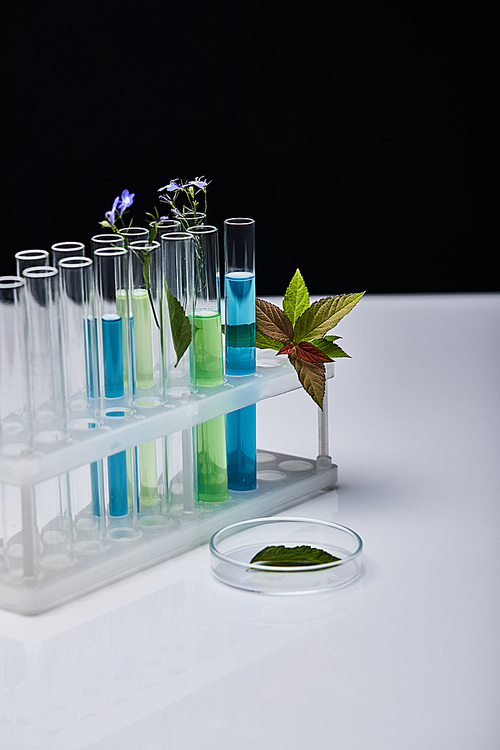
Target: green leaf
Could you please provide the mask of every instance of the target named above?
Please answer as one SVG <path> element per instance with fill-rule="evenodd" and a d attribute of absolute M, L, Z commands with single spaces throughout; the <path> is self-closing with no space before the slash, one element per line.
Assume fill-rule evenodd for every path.
<path fill-rule="evenodd" d="M 326 354 L 332 359 L 344 357 L 349 358 L 351 357 L 336 344 L 332 341 L 341 337 L 334 336 L 326 336 L 320 339 L 314 339 L 311 343 Z"/>
<path fill-rule="evenodd" d="M 309 341 L 323 336 L 336 325 L 344 316 L 350 312 L 363 296 L 364 292 L 361 293 L 338 295 L 321 299 L 313 303 L 298 319 L 294 327 L 294 339 L 296 342 L 303 341 Z"/>
<path fill-rule="evenodd" d="M 297 269 L 285 293 L 283 301 L 283 310 L 294 326 L 296 321 L 300 316 L 310 305 L 308 289 L 302 276 L 299 269 Z"/>
<path fill-rule="evenodd" d="M 262 333 L 257 329 L 256 332 L 256 347 L 262 349 L 268 349 L 279 350 L 283 347 L 283 342 L 272 338 Z"/>
<path fill-rule="evenodd" d="M 281 309 L 266 300 L 256 298 L 256 328 L 262 334 L 278 341 L 287 342 L 292 340 L 293 336 L 293 326 L 290 320 Z"/>
<path fill-rule="evenodd" d="M 191 343 L 192 334 L 190 321 L 186 315 L 182 306 L 175 296 L 171 294 L 166 278 L 164 282 L 167 299 L 172 337 L 173 344 L 177 359 L 174 367 L 176 367 Z"/>
<path fill-rule="evenodd" d="M 298 375 L 299 380 L 302 386 L 315 402 L 322 410 L 325 390 L 326 377 L 325 372 L 325 367 L 323 363 L 309 362 L 305 361 L 294 353 L 289 355 L 289 360 L 294 367 Z"/>
<path fill-rule="evenodd" d="M 339 562 L 341 559 L 321 549 L 305 545 L 293 547 L 287 547 L 283 545 L 272 545 L 264 548 L 255 555 L 250 562 L 250 564 L 257 563 L 262 566 L 291 567 L 296 567 L 311 566 Z"/>

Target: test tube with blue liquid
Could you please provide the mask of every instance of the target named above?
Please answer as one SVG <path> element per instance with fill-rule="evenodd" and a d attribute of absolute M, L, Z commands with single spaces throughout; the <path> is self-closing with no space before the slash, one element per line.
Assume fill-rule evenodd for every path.
<path fill-rule="evenodd" d="M 255 221 L 250 218 L 231 218 L 224 221 L 225 265 L 224 290 L 225 294 L 225 371 L 227 376 L 246 376 L 254 374 L 256 370 L 255 255 Z M 228 469 L 228 480 L 230 490 L 243 491 L 256 489 L 256 405 L 252 404 L 242 409 L 226 414 Z"/>
<path fill-rule="evenodd" d="M 125 248 L 111 247 L 97 249 L 94 253 L 95 275 L 95 295 L 99 382 L 98 386 L 104 423 L 111 426 L 119 420 L 127 418 L 132 413 L 134 392 L 133 329 L 129 251 Z M 111 454 L 104 463 L 104 484 L 107 498 L 106 509 L 110 526 L 109 536 L 119 539 L 133 538 L 137 533 L 138 500 L 136 451 L 133 447 Z"/>

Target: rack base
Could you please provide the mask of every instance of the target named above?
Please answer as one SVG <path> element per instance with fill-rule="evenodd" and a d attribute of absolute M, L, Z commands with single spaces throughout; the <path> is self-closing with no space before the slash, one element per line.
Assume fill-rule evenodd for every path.
<path fill-rule="evenodd" d="M 2 570 L 1 553 L 0 549 L 0 607 L 24 615 L 36 615 L 160 562 L 207 542 L 212 534 L 225 525 L 255 517 L 268 516 L 286 509 L 323 491 L 333 489 L 337 483 L 337 466 L 326 457 L 311 459 L 267 451 L 258 451 L 258 485 L 256 490 L 245 492 L 230 492 L 230 500 L 222 504 L 199 504 L 192 513 L 184 513 L 181 506 L 173 512 L 166 526 L 150 528 L 141 525 L 132 539 L 113 538 L 108 535 L 98 543 L 82 549 L 69 549 L 67 555 L 68 565 L 59 568 L 41 565 L 43 573 L 35 579 L 26 578 L 20 570 Z"/>

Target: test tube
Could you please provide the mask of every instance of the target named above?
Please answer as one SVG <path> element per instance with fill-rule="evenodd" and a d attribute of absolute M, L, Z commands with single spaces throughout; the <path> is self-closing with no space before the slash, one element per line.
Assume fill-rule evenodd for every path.
<path fill-rule="evenodd" d="M 192 333 L 192 324 L 194 312 L 194 240 L 192 234 L 176 231 L 161 234 L 161 249 L 160 316 L 162 336 L 162 354 L 164 393 L 166 400 L 181 403 L 187 401 L 194 389 L 191 382 L 190 356 L 189 352 Z M 181 504 L 183 513 L 190 514 L 195 511 L 195 486 L 193 448 L 193 430 L 189 428 L 167 436 L 167 459 L 170 506 Z"/>
<path fill-rule="evenodd" d="M 136 400 L 140 400 L 142 396 L 160 396 L 162 391 L 161 352 L 161 332 L 158 285 L 160 258 L 160 243 L 156 241 L 150 242 L 146 239 L 129 243 L 131 269 L 132 277 L 132 292 L 131 297 L 134 326 L 134 349 Z"/>
<path fill-rule="evenodd" d="M 216 227 L 211 225 L 201 225 L 189 228 L 194 237 L 194 261 L 195 305 L 193 321 L 193 339 L 191 349 L 191 372 L 192 382 L 200 389 L 222 385 L 224 381 L 223 364 L 218 231 Z M 194 428 L 196 435 L 196 452 L 197 500 L 204 502 L 222 502 L 229 499 L 228 490 L 225 416 L 221 415 Z"/>
<path fill-rule="evenodd" d="M 191 228 L 198 226 L 207 225 L 206 222 L 207 217 L 205 212 L 199 212 L 187 211 L 182 215 L 181 220 L 184 226 L 189 232 Z"/>
<path fill-rule="evenodd" d="M 18 276 L 21 276 L 23 271 L 27 268 L 42 265 L 49 265 L 49 255 L 48 251 L 40 249 L 32 249 L 30 250 L 26 250 L 20 251 L 15 254 L 16 266 L 16 272 Z"/>
<path fill-rule="evenodd" d="M 18 455 L 27 448 L 31 432 L 29 423 L 30 415 L 27 369 L 25 280 L 19 276 L 0 276 L 0 443 L 3 451 L 10 455 Z"/>
<path fill-rule="evenodd" d="M 95 272 L 95 301 L 99 382 L 98 387 L 104 424 L 112 426 L 131 415 L 133 406 L 134 382 L 133 351 L 133 319 L 131 307 L 129 251 L 125 248 L 110 247 L 97 249 L 94 254 Z M 105 509 L 110 525 L 109 536 L 118 539 L 132 538 L 137 535 L 137 502 L 136 448 L 127 448 L 111 455 L 104 461 L 106 498 Z"/>
<path fill-rule="evenodd" d="M 26 282 L 28 365 L 28 371 L 32 420 L 32 435 L 34 442 L 49 443 L 58 442 L 66 437 L 66 420 L 63 373 L 59 331 L 59 303 L 58 270 L 52 266 L 36 266 L 23 270 L 23 276 Z"/>
<path fill-rule="evenodd" d="M 255 251 L 255 221 L 250 218 L 238 218 L 226 219 L 224 223 L 225 269 L 224 287 L 225 291 L 225 373 L 230 376 L 246 376 L 254 374 L 256 370 Z M 252 404 L 244 408 L 227 414 L 226 419 L 228 463 L 228 481 L 230 489 L 239 491 L 252 490 L 257 488 L 256 469 L 256 405 Z"/>
<path fill-rule="evenodd" d="M 124 246 L 128 247 L 131 242 L 138 241 L 147 241 L 149 238 L 149 229 L 144 227 L 131 226 L 120 229 L 120 235 L 124 240 Z"/>
<path fill-rule="evenodd" d="M 146 416 L 163 401 L 163 381 L 160 294 L 160 242 L 147 240 L 134 241 L 129 244 L 132 281 L 133 350 L 135 369 L 135 402 L 137 411 Z M 159 438 L 138 446 L 137 452 L 140 507 L 140 524 L 149 526 L 161 525 L 166 521 L 167 509 L 165 438 Z"/>
<path fill-rule="evenodd" d="M 67 242 L 60 242 L 56 243 L 51 246 L 51 264 L 57 269 L 59 262 L 65 258 L 85 255 L 85 246 L 82 242 L 69 241 Z"/>
<path fill-rule="evenodd" d="M 161 235 L 170 232 L 182 231 L 182 226 L 179 220 L 163 218 L 162 220 L 150 222 L 149 227 L 150 228 L 149 239 L 152 240 L 161 241 Z"/>
<path fill-rule="evenodd" d="M 93 286 L 93 260 L 82 256 L 63 258 L 59 263 L 61 323 L 61 339 L 65 394 L 69 433 L 79 439 L 86 431 L 97 429 L 99 425 L 99 415 L 97 349 Z M 103 518 L 102 461 L 97 461 L 80 467 L 69 473 L 71 507 L 75 525 L 75 533 L 78 538 L 75 544 L 77 551 L 86 552 L 99 551 L 100 547 L 97 542 L 105 525 L 97 523 L 96 518 Z"/>
<path fill-rule="evenodd" d="M 91 236 L 91 246 L 90 248 L 91 252 L 90 256 L 93 260 L 95 251 L 100 248 L 117 247 L 124 247 L 124 239 L 119 233 L 101 233 Z"/>
<path fill-rule="evenodd" d="M 36 266 L 24 270 L 23 275 L 26 281 L 27 321 L 28 374 L 31 412 L 32 444 L 37 449 L 45 450 L 58 443 L 68 438 L 63 363 L 61 343 L 59 281 L 58 270 L 52 266 Z M 50 569 L 71 566 L 73 559 L 73 523 L 68 474 L 63 472 L 59 475 L 43 481 L 31 489 L 36 527 L 40 544 L 40 565 Z M 29 509 L 27 502 L 23 508 Z M 30 523 L 27 515 L 25 523 Z"/>
<path fill-rule="evenodd" d="M 0 281 L 0 453 L 10 458 L 18 457 L 30 450 L 31 433 L 28 379 L 26 300 L 25 280 L 19 276 L 1 276 Z M 32 488 L 14 486 L 0 481 L 0 566 L 9 577 L 33 579 L 36 575 L 39 543 L 36 533 L 34 495 Z"/>

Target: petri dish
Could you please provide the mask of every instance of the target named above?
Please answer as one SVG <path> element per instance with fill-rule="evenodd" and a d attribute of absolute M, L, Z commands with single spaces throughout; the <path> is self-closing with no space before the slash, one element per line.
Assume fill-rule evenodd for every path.
<path fill-rule="evenodd" d="M 346 585 L 358 578 L 362 570 L 363 543 L 361 537 L 353 530 L 345 526 L 331 522 L 308 518 L 286 517 L 269 517 L 252 519 L 232 524 L 221 529 L 212 536 L 209 543 L 211 570 L 216 579 L 232 587 L 257 593 L 279 595 L 313 593 L 329 591 Z M 282 545 L 286 547 L 307 546 L 321 549 L 341 559 L 337 561 L 305 566 L 294 566 L 264 565 L 249 562 L 261 549 L 272 545 Z"/>

